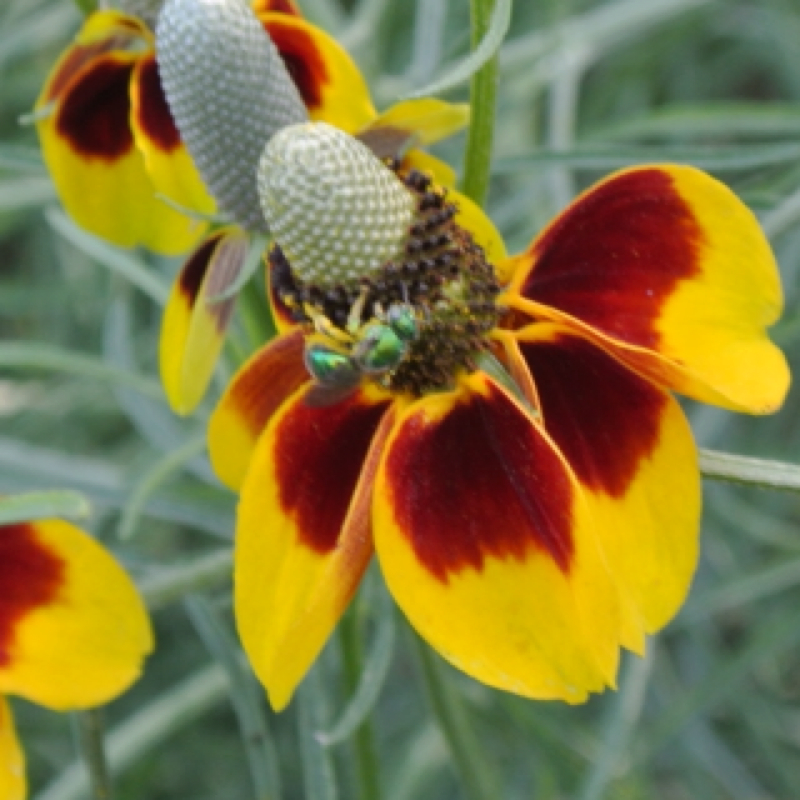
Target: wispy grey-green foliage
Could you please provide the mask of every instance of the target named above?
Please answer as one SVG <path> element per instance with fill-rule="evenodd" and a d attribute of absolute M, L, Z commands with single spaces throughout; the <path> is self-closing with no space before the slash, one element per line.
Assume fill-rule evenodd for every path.
<path fill-rule="evenodd" d="M 283 797 L 357 797 L 354 738 L 312 736 L 338 731 L 337 722 L 364 717 L 364 696 L 371 698 L 376 767 L 384 800 L 471 797 L 426 700 L 426 673 L 407 634 L 387 638 L 379 580 L 350 612 L 364 637 L 363 664 L 384 664 L 393 651 L 383 687 L 349 694 L 338 641 L 328 646 L 301 698 L 277 719 L 251 686 L 229 681 L 241 656 L 218 657 L 233 639 L 225 556 L 233 531 L 234 499 L 216 483 L 198 447 L 211 401 L 187 421 L 168 413 L 157 384 L 156 351 L 163 293 L 179 264 L 141 252 L 113 253 L 98 247 L 59 214 L 32 128 L 17 121 L 30 110 L 46 73 L 79 24 L 79 10 L 68 0 L 8 0 L 0 6 L 0 439 L 0 492 L 68 490 L 85 494 L 93 511 L 88 523 L 151 592 L 159 645 L 142 681 L 105 711 L 107 751 L 118 800 L 255 800 L 277 760 Z M 643 161 L 679 160 L 700 165 L 727 181 L 762 218 L 780 261 L 789 309 L 775 332 L 796 370 L 800 365 L 800 47 L 800 6 L 787 0 L 541 0 L 516 3 L 501 55 L 489 210 L 513 249 L 522 247 L 574 194 L 614 168 Z M 651 645 L 647 660 L 627 659 L 618 690 L 577 708 L 527 701 L 478 685 L 431 657 L 473 739 L 480 782 L 501 783 L 503 800 L 614 799 L 784 800 L 796 796 L 800 757 L 800 502 L 796 494 L 707 480 L 702 562 L 689 600 L 679 617 Z M 469 50 L 468 0 L 299 0 L 306 14 L 341 40 L 365 71 L 379 108 L 451 74 Z M 694 432 L 702 447 L 763 459 L 800 462 L 800 414 L 794 393 L 781 414 L 761 420 L 690 406 Z M 26 744 L 32 796 L 56 800 L 88 796 L 66 718 L 14 702 L 20 736 Z M 241 314 L 216 389 L 257 343 L 258 320 Z M 436 148 L 449 163 L 461 165 L 464 136 Z M 192 625 L 180 598 L 201 594 Z M 241 739 L 254 731 L 271 738 L 268 747 Z M 242 304 L 245 311 L 259 308 L 259 288 Z M 199 620 L 198 607 L 218 631 L 212 638 Z M 466 98 L 467 84 L 450 90 L 450 99 Z M 252 718 L 243 711 L 260 702 Z"/>

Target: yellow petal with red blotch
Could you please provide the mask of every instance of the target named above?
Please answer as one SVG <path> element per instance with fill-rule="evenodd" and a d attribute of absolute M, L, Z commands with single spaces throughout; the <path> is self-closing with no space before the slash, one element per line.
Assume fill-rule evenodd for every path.
<path fill-rule="evenodd" d="M 259 15 L 263 13 L 280 13 L 302 17 L 302 15 L 294 0 L 252 0 L 251 7 L 255 14 Z"/>
<path fill-rule="evenodd" d="M 462 379 L 458 390 L 426 396 L 403 411 L 390 438 L 376 478 L 373 517 L 376 550 L 390 591 L 419 633 L 450 662 L 484 683 L 525 696 L 583 702 L 589 693 L 614 684 L 620 641 L 618 594 L 602 558 L 592 520 L 582 492 L 562 455 L 527 411 L 485 375 L 477 373 Z"/>
<path fill-rule="evenodd" d="M 164 195 L 181 209 L 201 215 L 211 215 L 215 209 L 215 204 L 185 146 L 175 124 L 164 94 L 154 52 L 136 62 L 133 73 L 131 87 L 131 126 L 136 146 L 143 156 L 148 174 L 157 192 Z M 196 240 L 200 238 L 209 224 L 196 217 L 192 226 Z"/>
<path fill-rule="evenodd" d="M 77 527 L 58 519 L 0 526 L 0 692 L 18 694 L 55 710 L 87 707 L 104 703 L 128 687 L 140 674 L 142 663 L 153 644 L 149 618 L 130 578 L 105 549 Z"/>
<path fill-rule="evenodd" d="M 273 415 L 302 384 L 309 382 L 309 376 L 303 360 L 304 342 L 302 331 L 297 328 L 292 332 L 279 336 L 253 355 L 239 370 L 220 399 L 209 421 L 208 440 L 209 456 L 216 475 L 229 489 L 238 490 L 243 481 L 258 438 Z"/>
<path fill-rule="evenodd" d="M 152 36 L 137 19 L 115 12 L 105 11 L 92 14 L 72 46 L 62 56 L 48 78 L 36 103 L 37 123 L 44 158 L 61 200 L 69 214 L 85 229 L 121 246 L 143 245 L 160 252 L 172 254 L 186 250 L 196 241 L 198 234 L 194 221 L 171 208 L 156 196 L 156 191 L 146 171 L 143 157 L 136 147 L 130 125 L 130 86 L 135 63 L 152 52 Z"/>
<path fill-rule="evenodd" d="M 374 474 L 382 448 L 392 424 L 391 398 L 364 389 L 331 406 L 307 405 L 303 398 L 309 389 L 303 388 L 279 410 L 258 442 L 241 492 L 236 531 L 235 576 L 235 612 L 241 640 L 257 676 L 267 688 L 273 708 L 282 709 L 324 645 L 356 589 L 373 553 L 369 514 Z"/>
<path fill-rule="evenodd" d="M 700 481 L 696 449 L 688 423 L 677 402 L 671 396 L 580 336 L 561 326 L 545 323 L 533 325 L 517 332 L 519 350 L 533 376 L 546 430 L 570 465 L 587 499 L 609 569 L 627 597 L 624 644 L 641 653 L 645 634 L 659 630 L 674 616 L 686 598 L 697 561 L 701 506 Z"/>
<path fill-rule="evenodd" d="M 779 276 L 771 250 L 753 215 L 727 187 L 702 172 L 687 166 L 658 165 L 624 170 L 599 183 L 573 202 L 531 245 L 527 252 L 510 260 L 515 273 L 510 291 L 500 300 L 534 316 L 561 320 L 663 385 L 700 400 L 755 413 L 771 412 L 781 404 L 790 380 L 784 356 L 768 339 L 764 330 L 778 318 L 783 304 Z"/>
<path fill-rule="evenodd" d="M 195 408 L 205 393 L 223 344 L 235 302 L 235 296 L 212 302 L 234 283 L 245 261 L 248 248 L 248 238 L 240 230 L 231 227 L 218 231 L 209 237 L 189 258 L 178 275 L 171 291 L 163 317 L 159 347 L 160 369 L 161 379 L 171 408 L 179 414 L 187 414 Z"/>
<path fill-rule="evenodd" d="M 25 763 L 23 754 L 16 736 L 11 711 L 7 701 L 0 695 L 0 797 L 4 800 L 24 800 L 26 795 Z"/>
<path fill-rule="evenodd" d="M 328 34 L 300 18 L 284 14 L 267 13 L 258 15 L 284 62 L 313 121 L 324 121 L 352 135 L 366 126 L 376 115 L 366 84 L 358 68 L 344 49 Z"/>

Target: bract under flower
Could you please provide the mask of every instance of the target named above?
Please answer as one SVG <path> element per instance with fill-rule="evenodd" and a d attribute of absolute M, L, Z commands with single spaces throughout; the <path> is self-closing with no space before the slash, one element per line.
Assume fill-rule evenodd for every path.
<path fill-rule="evenodd" d="M 192 246 L 204 232 L 206 225 L 173 208 L 161 195 L 179 206 L 204 214 L 213 212 L 213 203 L 188 156 L 173 123 L 162 92 L 155 61 L 152 34 L 137 18 L 115 11 L 99 11 L 90 15 L 74 41 L 51 72 L 36 103 L 37 124 L 44 157 L 65 208 L 82 227 L 116 244 L 124 246 L 144 245 L 159 252 L 170 254 L 183 252 Z"/>
<path fill-rule="evenodd" d="M 757 414 L 780 405 L 788 387 L 787 364 L 764 330 L 781 310 L 775 262 L 752 214 L 722 184 L 692 168 L 661 165 L 624 170 L 591 188 L 560 215 L 524 253 L 507 260 L 497 246 L 496 272 L 508 281 L 496 300 L 494 327 L 476 337 L 472 359 L 452 361 L 482 305 L 463 315 L 464 288 L 483 274 L 464 228 L 436 223 L 429 239 L 424 217 L 414 224 L 406 256 L 415 267 L 395 263 L 365 292 L 326 293 L 305 285 L 289 261 L 273 255 L 271 296 L 286 329 L 236 375 L 213 415 L 208 439 L 212 461 L 222 479 L 242 490 L 237 529 L 237 617 L 244 645 L 276 708 L 282 708 L 346 606 L 374 546 L 391 592 L 416 629 L 446 658 L 484 683 L 531 697 L 580 701 L 614 683 L 620 646 L 642 653 L 646 636 L 667 625 L 686 597 L 697 560 L 700 494 L 696 447 L 672 389 Z M 304 337 L 330 336 L 332 352 L 353 353 L 366 322 L 381 322 L 397 296 L 416 313 L 419 335 L 389 374 L 364 375 L 357 391 L 326 403 L 310 402 L 316 384 L 300 365 Z M 407 179 L 428 215 L 441 198 L 422 178 Z M 480 367 L 481 349 L 515 380 L 498 380 Z M 492 226 L 472 208 L 463 218 L 479 237 Z M 719 365 L 705 357 L 711 343 L 723 354 Z M 414 282 L 425 258 L 425 292 Z M 371 488 L 371 523 L 366 525 L 363 508 Z"/>

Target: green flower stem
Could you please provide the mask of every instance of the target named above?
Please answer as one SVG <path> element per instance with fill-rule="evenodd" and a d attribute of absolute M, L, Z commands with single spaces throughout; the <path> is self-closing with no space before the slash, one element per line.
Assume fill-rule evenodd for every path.
<path fill-rule="evenodd" d="M 711 450 L 701 449 L 699 462 L 701 471 L 704 477 L 772 489 L 800 492 L 800 466 L 783 462 L 746 457 Z"/>
<path fill-rule="evenodd" d="M 416 646 L 421 672 L 429 702 L 441 732 L 444 737 L 458 773 L 464 795 L 472 800 L 495 800 L 503 795 L 496 790 L 499 785 L 486 764 L 485 753 L 481 747 L 471 727 L 459 695 L 449 684 L 441 663 L 428 644 L 415 634 L 411 634 Z"/>
<path fill-rule="evenodd" d="M 379 800 L 381 796 L 379 774 L 373 730 L 368 716 L 355 732 L 354 739 L 357 777 L 360 800 Z M 363 669 L 363 656 L 358 614 L 353 612 L 358 609 L 352 609 L 341 621 L 337 629 L 341 647 L 347 695 L 351 698 L 358 687 Z"/>
<path fill-rule="evenodd" d="M 227 699 L 230 691 L 228 676 L 220 666 L 216 664 L 199 670 L 175 684 L 110 731 L 106 739 L 106 749 L 111 775 L 118 775 L 133 767 L 149 754 L 169 746 L 178 732 L 189 727 L 204 714 L 220 705 Z M 89 791 L 88 780 L 82 763 L 76 762 L 61 771 L 54 781 L 36 796 L 36 800 L 86 800 Z"/>
<path fill-rule="evenodd" d="M 471 123 L 467 135 L 467 139 L 462 192 L 480 206 L 484 205 L 488 191 L 495 113 L 495 101 L 498 69 L 496 55 L 491 58 L 472 76 L 470 89 Z M 486 34 L 495 0 L 470 0 L 472 26 L 471 36 L 473 48 L 476 48 Z"/>
<path fill-rule="evenodd" d="M 113 793 L 105 751 L 103 713 L 101 709 L 91 709 L 75 715 L 82 752 L 91 783 L 93 800 L 112 800 Z"/>
<path fill-rule="evenodd" d="M 243 324 L 252 348 L 257 349 L 270 340 L 276 335 L 276 329 L 269 311 L 269 306 L 263 284 L 260 280 L 250 280 L 244 287 L 239 298 L 239 310 Z"/>

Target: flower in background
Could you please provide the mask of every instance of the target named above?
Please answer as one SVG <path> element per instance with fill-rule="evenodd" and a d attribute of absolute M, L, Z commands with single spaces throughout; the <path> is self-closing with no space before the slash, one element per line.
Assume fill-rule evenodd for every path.
<path fill-rule="evenodd" d="M 641 654 L 646 635 L 663 628 L 684 602 L 697 561 L 700 499 L 697 453 L 687 421 L 670 391 L 735 410 L 766 414 L 780 406 L 790 381 L 786 361 L 764 332 L 782 310 L 781 287 L 772 253 L 752 214 L 725 186 L 691 166 L 639 166 L 610 176 L 581 195 L 519 255 L 509 258 L 488 219 L 416 171 L 392 173 L 356 140 L 319 122 L 283 130 L 268 145 L 258 174 L 263 210 L 277 241 L 270 254 L 271 296 L 281 333 L 242 367 L 219 402 L 208 429 L 211 459 L 221 481 L 240 493 L 236 535 L 235 612 L 243 645 L 275 708 L 284 707 L 349 603 L 375 549 L 388 588 L 417 631 L 450 662 L 484 683 L 525 696 L 577 703 L 615 683 L 620 646 Z"/>
<path fill-rule="evenodd" d="M 235 0 L 167 0 L 158 19 L 156 48 L 159 66 L 169 105 L 181 135 L 222 213 L 236 225 L 212 232 L 188 258 L 175 281 L 164 316 L 160 347 L 161 378 L 172 409 L 180 413 L 189 413 L 204 395 L 223 342 L 235 299 L 235 285 L 240 280 L 251 234 L 270 234 L 256 192 L 255 171 L 265 144 L 279 129 L 308 119 L 322 120 L 362 138 L 379 156 L 389 158 L 404 152 L 407 162 L 433 172 L 442 183 L 453 184 L 453 170 L 417 149 L 453 133 L 467 122 L 468 108 L 428 98 L 401 102 L 382 114 L 376 112 L 363 77 L 346 51 L 330 36 L 303 19 L 292 2 L 255 1 L 249 8 Z"/>
<path fill-rule="evenodd" d="M 120 246 L 142 245 L 165 254 L 183 253 L 197 242 L 207 225 L 179 211 L 178 206 L 206 215 L 215 208 L 182 142 L 165 100 L 155 59 L 154 34 L 145 20 L 121 10 L 103 10 L 90 13 L 74 40 L 54 66 L 36 102 L 36 118 L 44 159 L 66 211 L 85 229 Z"/>
<path fill-rule="evenodd" d="M 67 522 L 54 519 L 0 526 L 0 694 L 18 695 L 54 710 L 83 709 L 105 703 L 127 688 L 138 677 L 144 657 L 152 650 L 153 640 L 149 619 L 133 583 L 110 555 L 87 534 Z M 10 708 L 6 700 L 0 696 L 0 796 L 5 800 L 21 800 L 25 795 L 24 758 L 14 731 Z"/>

